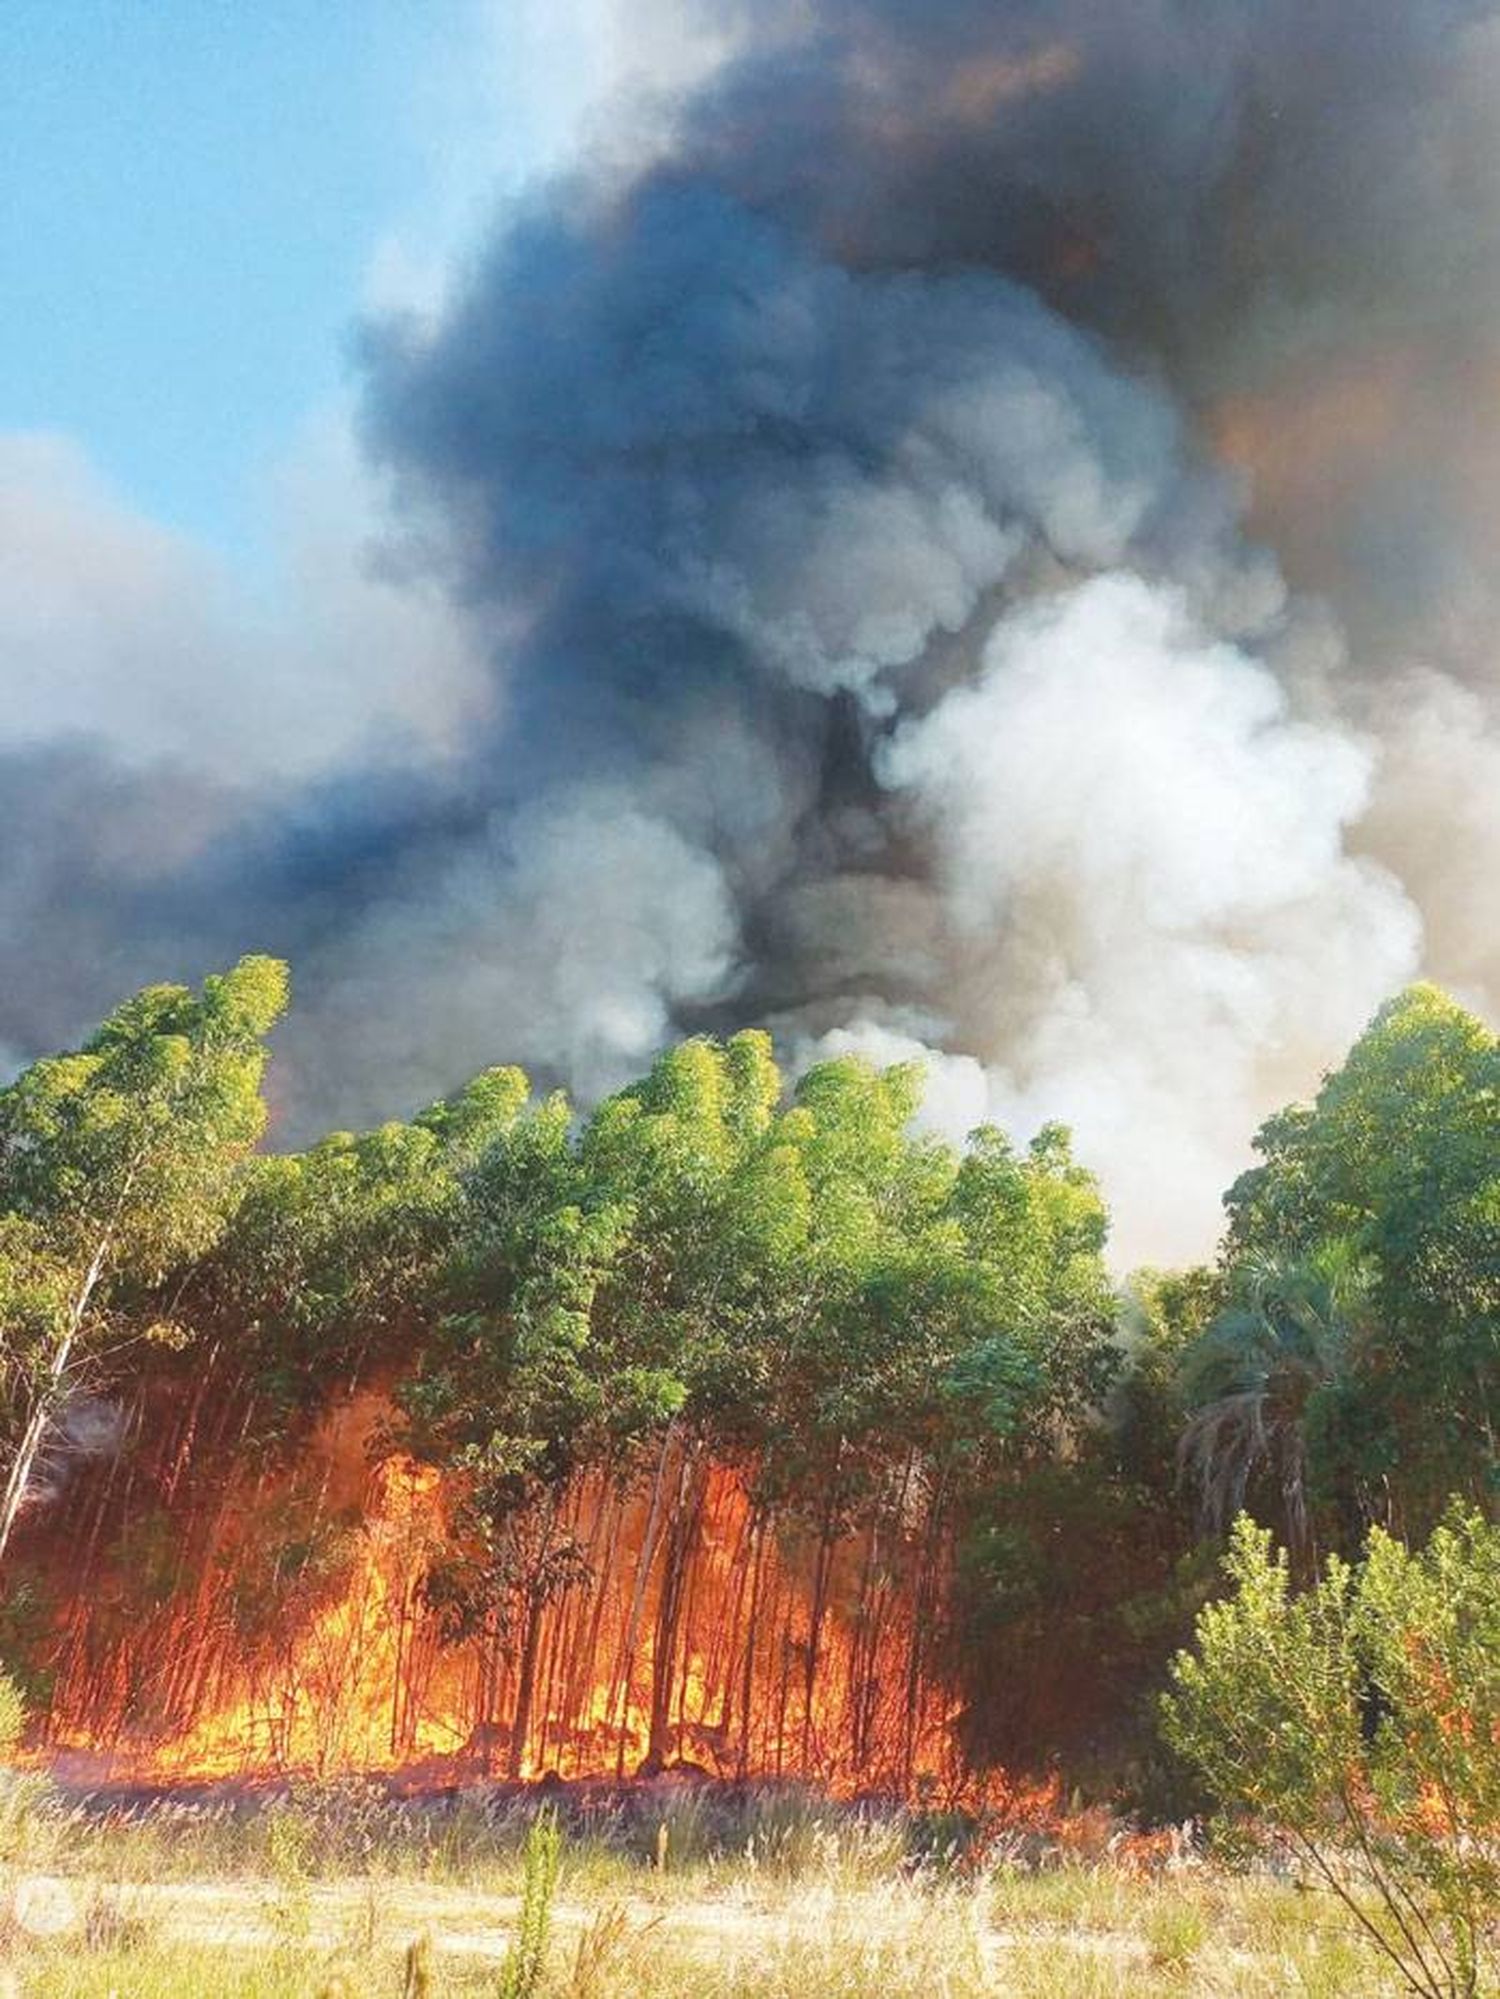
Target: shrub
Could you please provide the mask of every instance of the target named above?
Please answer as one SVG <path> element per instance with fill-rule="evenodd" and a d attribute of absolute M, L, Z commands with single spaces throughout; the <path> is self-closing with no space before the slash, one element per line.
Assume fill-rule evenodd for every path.
<path fill-rule="evenodd" d="M 535 1999 L 542 1981 L 551 1922 L 551 1910 L 560 1861 L 561 1837 L 557 1815 L 549 1808 L 537 1814 L 528 1832 L 524 1848 L 524 1872 L 521 1910 L 517 1931 L 501 1969 L 497 1989 L 498 1999 Z"/>
<path fill-rule="evenodd" d="M 1500 1886 L 1500 1530 L 1476 1514 L 1452 1512 L 1424 1549 L 1413 1553 L 1377 1530 L 1358 1569 L 1332 1558 L 1312 1588 L 1293 1594 L 1287 1557 L 1272 1550 L 1271 1536 L 1242 1517 L 1235 1527 L 1225 1565 L 1235 1593 L 1206 1607 L 1197 1622 L 1196 1651 L 1178 1654 L 1164 1707 L 1164 1731 L 1239 1830 L 1283 1846 L 1337 1897 L 1353 1920 L 1422 1999 L 1474 1999 L 1496 1975 L 1494 1923 Z"/>

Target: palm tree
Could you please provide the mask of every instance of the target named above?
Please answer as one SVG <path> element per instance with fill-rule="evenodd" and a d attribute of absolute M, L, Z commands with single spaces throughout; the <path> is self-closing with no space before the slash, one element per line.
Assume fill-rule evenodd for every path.
<path fill-rule="evenodd" d="M 1211 1532 L 1224 1533 L 1257 1484 L 1268 1483 L 1277 1495 L 1286 1543 L 1297 1566 L 1306 1566 L 1313 1554 L 1309 1499 L 1309 1416 L 1315 1402 L 1346 1381 L 1368 1334 L 1370 1275 L 1347 1240 L 1327 1243 L 1302 1261 L 1243 1265 L 1234 1278 L 1235 1302 L 1213 1322 L 1184 1358 L 1183 1386 L 1191 1413 L 1179 1444 L 1179 1467 L 1196 1483 L 1204 1524 Z"/>

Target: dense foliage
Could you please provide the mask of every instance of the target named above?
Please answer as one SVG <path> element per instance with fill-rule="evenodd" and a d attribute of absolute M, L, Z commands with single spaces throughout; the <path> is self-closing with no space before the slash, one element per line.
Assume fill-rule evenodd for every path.
<path fill-rule="evenodd" d="M 0 1515 L 0 1557 L 51 1444 L 78 1447 L 90 1441 L 79 1370 L 103 1364 L 115 1345 L 183 1337 L 171 1316 L 170 1280 L 211 1247 L 241 1184 L 238 1170 L 263 1130 L 263 1039 L 286 1003 L 286 970 L 268 958 L 247 958 L 225 976 L 210 978 L 197 998 L 180 987 L 149 987 L 116 1011 L 81 1051 L 37 1062 L 0 1094 L 0 1304 L 6 1311 L 2 1388 L 13 1432 Z"/>
<path fill-rule="evenodd" d="M 1251 1836 L 1289 1845 L 1424 1999 L 1461 1999 L 1496 1988 L 1495 1919 L 1500 1903 L 1500 1529 L 1458 1509 L 1413 1553 L 1376 1528 L 1356 1569 L 1332 1556 L 1314 1586 L 1294 1595 L 1288 1560 L 1274 1557 L 1269 1533 L 1242 1519 L 1234 1530 L 1226 1566 L 1234 1594 L 1202 1611 L 1195 1651 L 1178 1656 L 1165 1709 L 1168 1733 L 1224 1808 L 1250 1817 Z"/>
<path fill-rule="evenodd" d="M 651 1756 L 664 1754 L 681 1597 L 713 1475 L 730 1470 L 748 1499 L 751 1538 L 775 1535 L 803 1550 L 811 1602 L 795 1668 L 811 1694 L 841 1546 L 864 1549 L 853 1619 L 876 1618 L 897 1542 L 917 1580 L 916 1622 L 961 1700 L 960 1733 L 976 1760 L 1119 1764 L 1210 1586 L 1214 1542 L 1244 1506 L 1277 1528 L 1303 1578 L 1326 1548 L 1357 1552 L 1368 1527 L 1426 1532 L 1452 1491 L 1492 1508 L 1500 1271 L 1496 1038 L 1443 994 L 1419 987 L 1389 1003 L 1309 1107 L 1279 1112 L 1255 1140 L 1261 1161 L 1228 1192 L 1228 1236 L 1217 1268 L 1109 1280 L 1104 1201 L 1056 1126 L 1021 1147 L 987 1127 L 958 1149 L 915 1131 L 921 1071 L 842 1058 L 784 1078 L 762 1033 L 686 1041 L 587 1114 L 502 1067 L 413 1119 L 286 1154 L 259 1153 L 265 1039 L 286 999 L 283 967 L 250 958 L 200 992 L 152 987 L 121 1008 L 80 1052 L 37 1063 L 0 1094 L 0 1556 L 17 1525 L 46 1522 L 72 1481 L 112 1482 L 149 1408 L 178 1407 L 181 1450 L 290 1459 L 339 1396 L 378 1389 L 386 1414 L 378 1442 L 441 1470 L 451 1502 L 424 1588 L 444 1630 L 516 1676 L 507 1759 L 522 1767 L 545 1614 L 593 1560 L 568 1501 L 582 1480 L 641 1483 L 651 1496 L 641 1563 L 653 1572 Z M 122 1627 L 171 1586 L 177 1460 L 92 1521 L 117 1536 L 118 1580 L 93 1617 Z M 334 1515 L 317 1539 L 300 1515 L 223 1580 L 216 1599 L 246 1633 L 275 1621 L 337 1561 Z M 33 1677 L 50 1619 L 43 1568 L 6 1558 L 0 1644 Z"/>
<path fill-rule="evenodd" d="M 1218 1525 L 1248 1502 L 1272 1518 L 1303 1565 L 1320 1542 L 1352 1554 L 1371 1523 L 1408 1535 L 1431 1527 L 1451 1492 L 1490 1507 L 1497 1494 L 1496 1397 L 1500 1384 L 1500 1044 L 1484 1025 L 1435 988 L 1419 985 L 1388 1002 L 1314 1100 L 1270 1118 L 1255 1141 L 1262 1160 L 1229 1190 L 1224 1272 L 1231 1302 L 1190 1357 L 1188 1393 L 1196 1409 L 1187 1447 Z"/>

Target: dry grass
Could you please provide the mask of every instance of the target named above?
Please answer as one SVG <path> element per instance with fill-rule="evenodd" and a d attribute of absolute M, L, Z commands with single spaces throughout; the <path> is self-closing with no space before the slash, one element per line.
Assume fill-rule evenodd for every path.
<path fill-rule="evenodd" d="M 895 1815 L 852 1815 L 796 1793 L 745 1801 L 702 1795 L 626 1800 L 575 1819 L 565 1848 L 542 1992 L 549 1999 L 1067 1999 L 1377 1999 L 1390 1989 L 1320 1897 L 1200 1866 L 1144 1880 L 1107 1854 L 1085 1860 L 1031 1847 L 1000 1859 L 963 1852 Z M 123 1816 L 80 1807 L 32 1811 L 0 1860 L 0 1910 L 14 1911 L 0 1930 L 0 1999 L 53 1999 L 397 1999 L 408 1986 L 407 1949 L 417 1936 L 433 1939 L 423 1999 L 494 1993 L 519 1909 L 521 1841 L 531 1813 L 514 1800 L 479 1795 L 411 1808 L 347 1787 L 246 1808 L 238 1801 L 191 1812 L 159 1805 Z"/>

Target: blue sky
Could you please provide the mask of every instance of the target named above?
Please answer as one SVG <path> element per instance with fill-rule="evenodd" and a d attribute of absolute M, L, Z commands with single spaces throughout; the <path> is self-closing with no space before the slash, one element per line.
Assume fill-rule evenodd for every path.
<path fill-rule="evenodd" d="M 535 145 L 541 81 L 526 54 L 527 0 L 485 11 L 476 0 L 5 0 L 0 50 L 0 431 L 54 430 L 74 439 L 118 494 L 145 515 L 235 559 L 252 551 L 262 482 L 310 412 L 332 401 L 347 381 L 349 331 L 368 295 L 372 262 L 394 230 L 416 241 L 450 228 L 461 186 L 477 206 L 505 171 L 522 172 Z"/>

